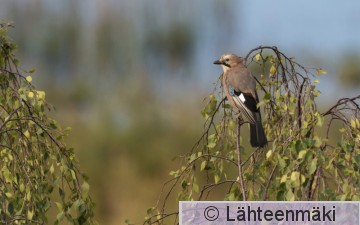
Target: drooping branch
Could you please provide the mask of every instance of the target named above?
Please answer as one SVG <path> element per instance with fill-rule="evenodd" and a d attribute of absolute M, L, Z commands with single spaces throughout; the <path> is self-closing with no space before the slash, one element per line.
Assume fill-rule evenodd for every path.
<path fill-rule="evenodd" d="M 330 146 L 328 142 L 329 134 L 324 138 L 318 130 L 322 129 L 323 117 L 329 117 L 327 131 L 329 131 L 332 121 L 341 120 L 348 131 L 360 133 L 350 126 L 351 119 L 359 118 L 360 112 L 359 102 L 360 96 L 341 99 L 324 113 L 318 111 L 315 99 L 319 94 L 312 80 L 317 72 L 315 68 L 307 68 L 298 63 L 292 58 L 287 56 L 274 46 L 260 46 L 251 50 L 245 57 L 247 62 L 262 69 L 263 73 L 257 81 L 264 97 L 260 101 L 259 106 L 263 112 L 264 129 L 271 143 L 258 154 L 254 154 L 258 149 L 246 148 L 240 145 L 240 137 L 247 137 L 239 134 L 242 123 L 234 115 L 226 100 L 231 106 L 231 98 L 226 98 L 228 90 L 220 75 L 222 88 L 216 102 L 210 99 L 206 113 L 203 133 L 187 156 L 183 157 L 185 164 L 175 178 L 172 179 L 170 191 L 165 197 L 165 201 L 169 201 L 169 193 L 180 188 L 179 195 L 188 199 L 206 200 L 213 197 L 215 191 L 217 196 L 228 187 L 223 196 L 225 200 L 308 200 L 334 199 L 344 191 L 335 180 L 332 184 L 330 179 L 337 175 L 342 182 L 357 179 L 348 175 L 343 170 L 344 163 L 351 167 L 351 158 L 356 151 L 352 150 L 350 159 L 338 158 L 339 148 L 358 148 L 358 142 L 350 146 Z M 324 188 L 335 183 L 339 189 L 335 191 L 333 195 L 327 193 Z M 158 214 L 165 215 L 165 203 Z M 216 95 L 217 86 L 210 98 Z M 242 160 L 242 154 L 248 158 Z M 335 161 L 340 159 L 346 162 Z M 335 159 L 326 158 L 330 156 Z"/>

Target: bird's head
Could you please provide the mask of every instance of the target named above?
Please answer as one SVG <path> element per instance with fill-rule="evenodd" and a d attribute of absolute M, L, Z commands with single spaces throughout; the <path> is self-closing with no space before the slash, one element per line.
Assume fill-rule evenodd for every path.
<path fill-rule="evenodd" d="M 214 61 L 214 64 L 221 65 L 224 71 L 224 72 L 229 69 L 240 65 L 244 65 L 244 58 L 238 56 L 234 54 L 223 54 L 218 60 Z"/>

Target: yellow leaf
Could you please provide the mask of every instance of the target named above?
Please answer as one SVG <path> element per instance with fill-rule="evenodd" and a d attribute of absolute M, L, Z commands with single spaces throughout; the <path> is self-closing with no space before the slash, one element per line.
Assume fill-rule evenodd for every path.
<path fill-rule="evenodd" d="M 318 148 L 322 145 L 322 139 L 320 137 L 316 136 L 314 136 L 314 142 L 315 140 L 314 146 Z"/>
<path fill-rule="evenodd" d="M 301 175 L 301 183 L 303 184 L 306 180 L 305 176 L 303 175 Z"/>
<path fill-rule="evenodd" d="M 317 75 L 327 74 L 327 71 L 321 69 L 317 69 Z"/>
<path fill-rule="evenodd" d="M 210 143 L 206 146 L 210 149 L 213 149 L 216 145 L 216 143 L 212 142 L 213 143 Z"/>
<path fill-rule="evenodd" d="M 298 181 L 299 177 L 300 177 L 300 173 L 295 171 L 293 173 L 292 171 L 291 177 L 291 181 L 296 181 L 294 182 Z"/>
<path fill-rule="evenodd" d="M 315 78 L 314 83 L 319 83 L 320 82 L 317 78 L 316 80 Z"/>
<path fill-rule="evenodd" d="M 37 91 L 37 97 L 40 99 L 44 100 L 45 98 L 45 92 L 43 91 Z"/>
<path fill-rule="evenodd" d="M 339 132 L 344 133 L 346 131 L 345 128 L 341 128 L 340 130 L 339 128 Z"/>
<path fill-rule="evenodd" d="M 216 174 L 214 177 L 215 184 L 217 184 L 220 180 L 220 176 Z"/>
<path fill-rule="evenodd" d="M 304 158 L 305 154 L 306 156 L 307 150 L 301 150 L 298 155 L 298 159 L 300 159 Z"/>
<path fill-rule="evenodd" d="M 355 120 L 351 120 L 351 126 L 354 128 L 356 128 L 356 124 Z"/>
<path fill-rule="evenodd" d="M 200 169 L 200 171 L 203 171 L 206 167 L 207 162 L 205 161 L 204 160 L 201 164 Z"/>
<path fill-rule="evenodd" d="M 349 153 L 347 153 L 345 154 L 345 158 L 348 162 L 351 158 L 351 157 Z"/>
<path fill-rule="evenodd" d="M 54 168 L 53 163 L 50 168 L 50 173 L 53 174 L 54 172 Z"/>
<path fill-rule="evenodd" d="M 295 199 L 295 196 L 291 190 L 289 190 L 286 195 L 287 200 L 292 201 L 296 200 Z"/>
<path fill-rule="evenodd" d="M 34 94 L 31 90 L 28 94 L 29 99 L 30 98 L 33 98 L 34 96 Z"/>
<path fill-rule="evenodd" d="M 89 191 L 90 187 L 88 183 L 84 181 L 84 182 L 81 186 L 82 193 L 83 197 L 88 196 Z"/>
<path fill-rule="evenodd" d="M 275 67 L 273 64 L 270 69 L 270 75 L 273 75 L 277 72 Z"/>
<path fill-rule="evenodd" d="M 257 53 L 255 57 L 256 61 L 259 61 L 261 57 L 260 53 L 258 53 L 258 55 Z"/>
<path fill-rule="evenodd" d="M 13 196 L 12 193 L 8 192 L 5 193 L 6 197 L 11 198 Z"/>
<path fill-rule="evenodd" d="M 34 211 L 30 210 L 27 212 L 27 218 L 30 220 L 32 220 L 34 213 Z"/>
<path fill-rule="evenodd" d="M 286 103 L 285 105 L 284 103 L 283 107 L 284 111 L 287 111 L 288 108 Z"/>
<path fill-rule="evenodd" d="M 29 83 L 30 82 L 32 81 L 32 77 L 31 76 L 27 76 L 26 79 Z"/>
<path fill-rule="evenodd" d="M 272 150 L 269 150 L 266 154 L 266 159 L 269 159 L 270 158 L 272 154 Z"/>
<path fill-rule="evenodd" d="M 285 183 L 287 179 L 287 175 L 283 175 L 281 178 L 280 183 Z"/>
<path fill-rule="evenodd" d="M 20 190 L 22 193 L 25 189 L 25 186 L 22 182 L 20 185 Z"/>
<path fill-rule="evenodd" d="M 25 137 L 29 139 L 30 137 L 30 133 L 27 129 L 24 133 Z"/>

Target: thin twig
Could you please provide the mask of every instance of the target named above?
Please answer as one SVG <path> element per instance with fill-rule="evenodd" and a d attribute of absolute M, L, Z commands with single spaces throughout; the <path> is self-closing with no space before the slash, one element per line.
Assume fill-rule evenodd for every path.
<path fill-rule="evenodd" d="M 268 198 L 268 190 L 273 177 L 277 167 L 277 164 L 276 164 L 273 169 L 271 173 L 267 183 L 265 189 L 263 200 L 266 201 Z"/>

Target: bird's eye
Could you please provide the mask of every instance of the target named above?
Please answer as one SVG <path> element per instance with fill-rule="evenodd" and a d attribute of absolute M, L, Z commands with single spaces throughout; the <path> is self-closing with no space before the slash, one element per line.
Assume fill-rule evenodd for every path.
<path fill-rule="evenodd" d="M 229 58 L 224 59 L 228 62 L 229 60 Z"/>

